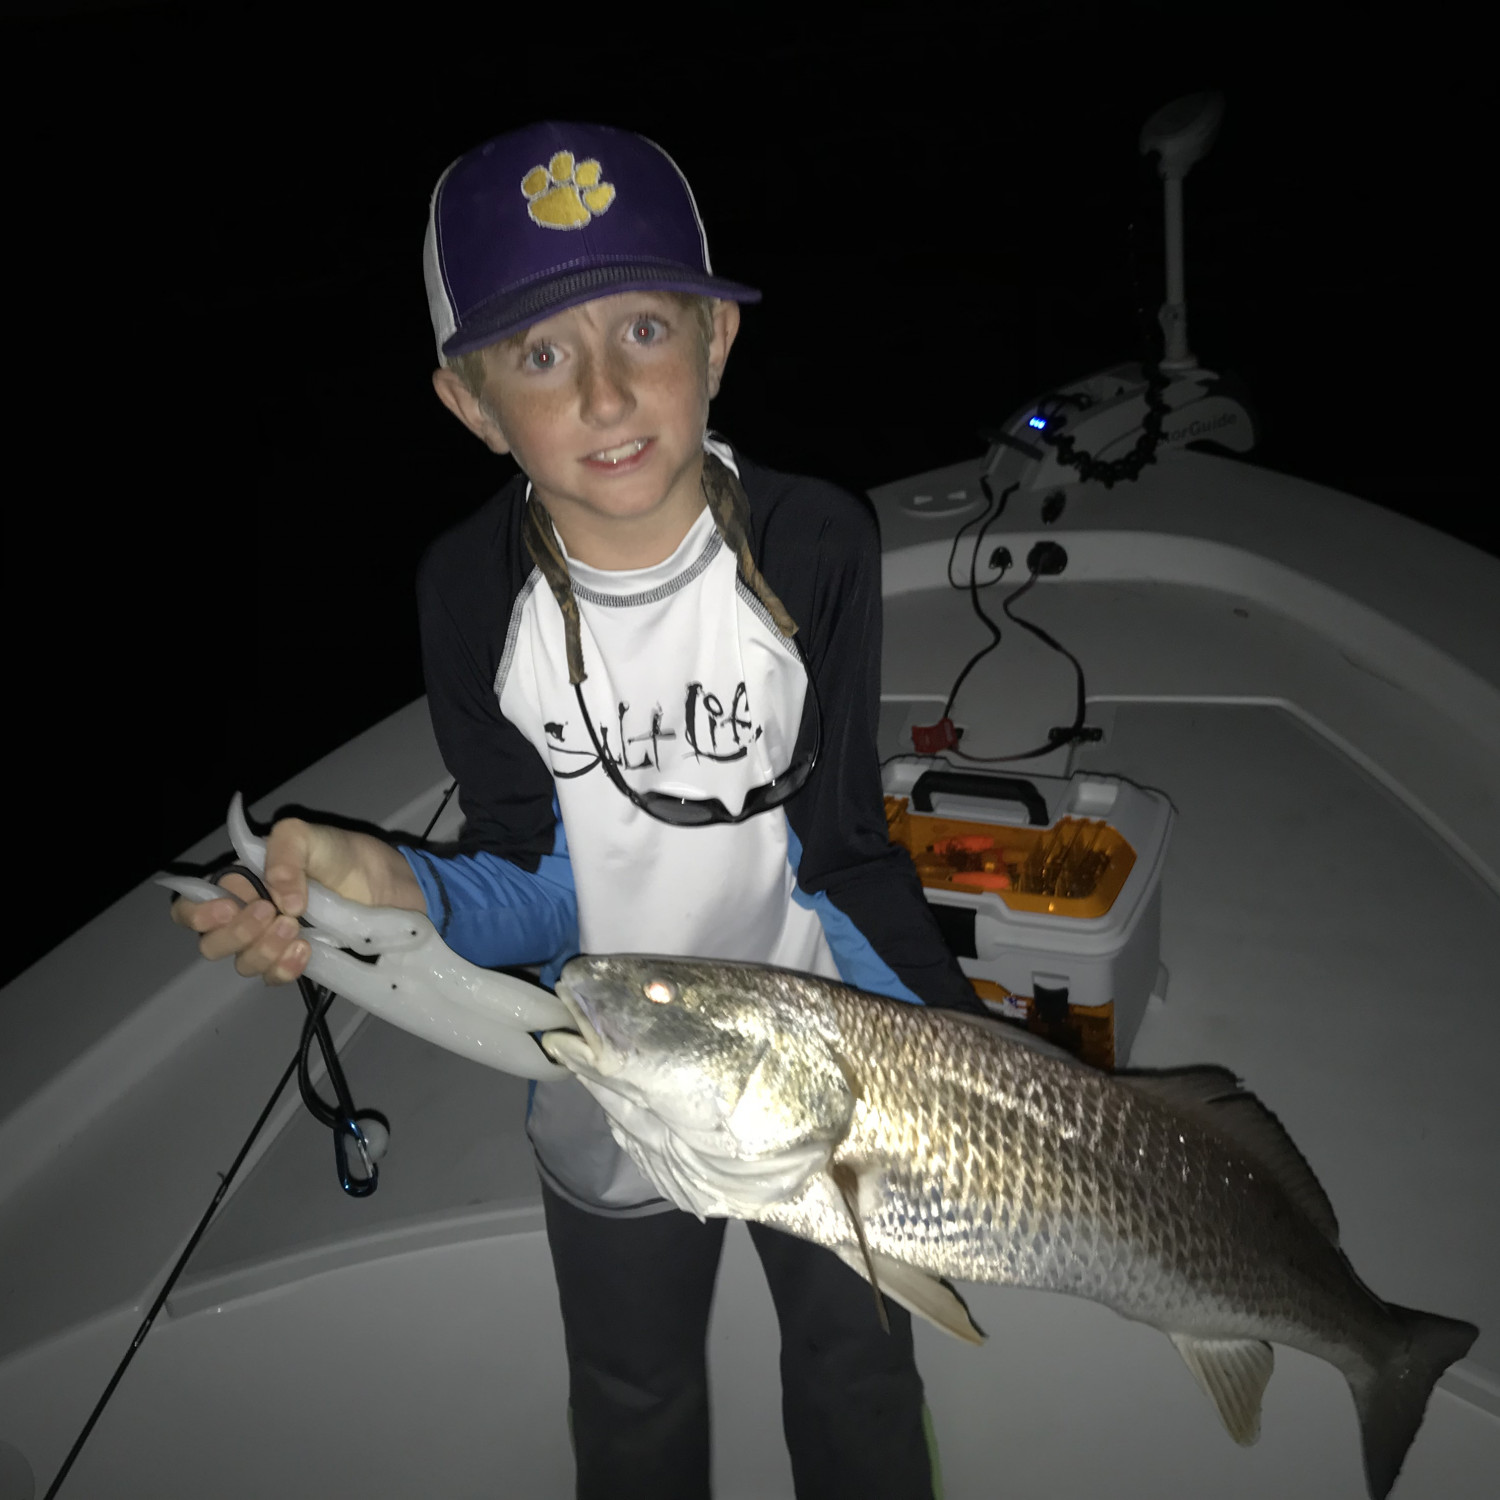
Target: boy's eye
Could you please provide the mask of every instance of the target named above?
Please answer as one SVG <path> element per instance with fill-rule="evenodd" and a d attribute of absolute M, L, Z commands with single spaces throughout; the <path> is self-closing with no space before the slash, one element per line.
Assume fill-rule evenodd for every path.
<path fill-rule="evenodd" d="M 523 364 L 525 368 L 537 371 L 547 371 L 556 367 L 558 360 L 556 347 L 549 344 L 538 344 L 527 349 L 523 355 Z"/>
<path fill-rule="evenodd" d="M 665 324 L 659 319 L 649 315 L 641 315 L 634 320 L 630 329 L 630 339 L 637 344 L 651 344 L 660 340 L 665 332 Z"/>

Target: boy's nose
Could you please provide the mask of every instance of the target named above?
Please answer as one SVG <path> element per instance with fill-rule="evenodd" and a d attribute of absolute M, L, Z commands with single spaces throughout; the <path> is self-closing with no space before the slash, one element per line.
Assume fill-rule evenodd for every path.
<path fill-rule="evenodd" d="M 627 372 L 620 363 L 606 355 L 583 359 L 580 363 L 579 392 L 581 413 L 585 421 L 600 427 L 613 425 L 629 414 L 635 404 Z"/>

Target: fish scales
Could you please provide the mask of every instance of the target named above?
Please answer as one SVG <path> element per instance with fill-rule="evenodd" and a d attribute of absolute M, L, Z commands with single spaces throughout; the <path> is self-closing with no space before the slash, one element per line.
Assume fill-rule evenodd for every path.
<path fill-rule="evenodd" d="M 1318 1335 L 1321 1355 L 1348 1342 L 1348 1306 L 1339 1320 L 1316 1315 L 1348 1278 L 1342 1257 L 1297 1215 L 1274 1180 L 1226 1141 L 1182 1122 L 1151 1097 L 940 1011 L 852 1000 L 830 991 L 859 1092 L 849 1132 L 833 1154 L 860 1177 L 863 1224 L 870 1247 L 948 1278 L 1019 1285 L 1085 1296 L 1136 1319 L 1179 1329 L 1304 1343 Z M 761 1210 L 759 1220 L 828 1246 L 856 1246 L 849 1212 L 829 1178 L 820 1175 L 796 1199 Z"/>

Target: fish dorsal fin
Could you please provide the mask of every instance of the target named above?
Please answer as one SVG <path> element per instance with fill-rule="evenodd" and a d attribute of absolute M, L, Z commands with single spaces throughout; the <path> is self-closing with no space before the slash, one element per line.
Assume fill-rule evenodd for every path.
<path fill-rule="evenodd" d="M 1170 1335 L 1192 1373 L 1214 1405 L 1231 1437 L 1240 1445 L 1252 1445 L 1259 1436 L 1262 1397 L 1273 1370 L 1274 1355 L 1271 1345 L 1259 1340 L 1199 1339 L 1183 1334 Z"/>
<path fill-rule="evenodd" d="M 1114 1075 L 1119 1082 L 1156 1098 L 1226 1138 L 1261 1165 L 1332 1243 L 1338 1245 L 1339 1233 L 1335 1213 L 1314 1172 L 1276 1116 L 1227 1069 L 1214 1065 L 1156 1072 L 1122 1072 Z"/>
<path fill-rule="evenodd" d="M 963 1301 L 949 1284 L 918 1268 L 873 1250 L 870 1254 L 870 1265 L 878 1276 L 880 1288 L 885 1296 L 954 1337 L 976 1346 L 983 1343 L 986 1336 L 974 1323 Z M 850 1267 L 868 1278 L 871 1273 L 858 1248 L 841 1244 L 836 1251 Z"/>
<path fill-rule="evenodd" d="M 851 1164 L 837 1163 L 830 1167 L 830 1176 L 841 1196 L 854 1228 L 858 1244 L 865 1266 L 865 1273 L 874 1293 L 877 1313 L 883 1331 L 889 1334 L 890 1330 L 877 1270 L 864 1229 L 858 1201 L 858 1176 Z"/>

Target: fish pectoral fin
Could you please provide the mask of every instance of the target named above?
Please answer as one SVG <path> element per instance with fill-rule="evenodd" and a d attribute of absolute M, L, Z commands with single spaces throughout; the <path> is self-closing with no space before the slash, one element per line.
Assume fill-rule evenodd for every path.
<path fill-rule="evenodd" d="M 881 1292 L 914 1315 L 925 1319 L 953 1337 L 976 1346 L 984 1342 L 986 1335 L 974 1323 L 960 1296 L 950 1285 L 927 1272 L 879 1252 L 872 1251 L 869 1256 Z M 840 1245 L 837 1252 L 850 1267 L 868 1278 L 871 1274 L 860 1251 L 854 1246 Z"/>
<path fill-rule="evenodd" d="M 1259 1437 L 1262 1397 L 1273 1370 L 1274 1355 L 1271 1345 L 1261 1340 L 1205 1339 L 1174 1333 L 1169 1336 L 1197 1380 L 1214 1405 L 1231 1437 L 1240 1445 L 1252 1445 Z"/>
<path fill-rule="evenodd" d="M 858 1201 L 858 1176 L 853 1167 L 846 1162 L 830 1166 L 830 1175 L 841 1196 L 854 1228 L 859 1248 L 864 1261 L 866 1275 L 874 1293 L 878 1317 L 883 1331 L 889 1334 L 890 1329 L 877 1270 L 864 1229 Z"/>

